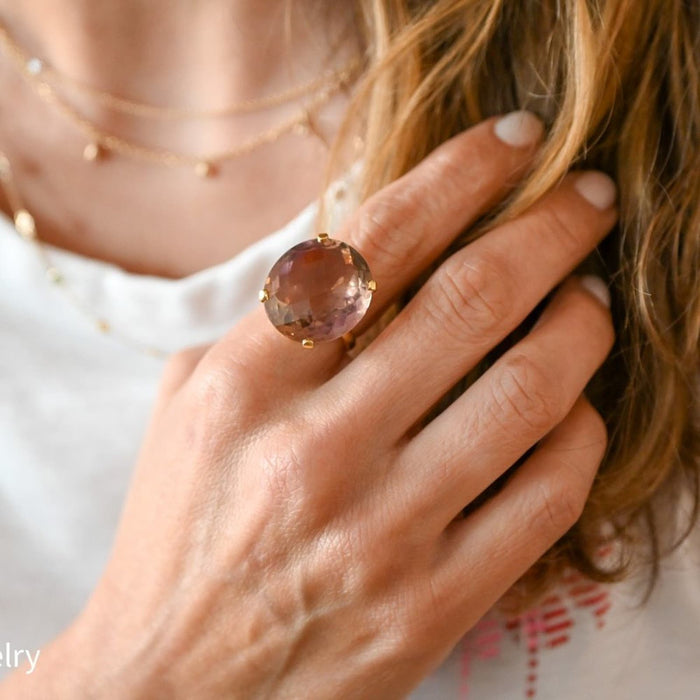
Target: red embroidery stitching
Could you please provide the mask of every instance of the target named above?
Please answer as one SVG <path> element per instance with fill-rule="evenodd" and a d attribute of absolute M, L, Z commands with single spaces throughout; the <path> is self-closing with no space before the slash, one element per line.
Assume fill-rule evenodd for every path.
<path fill-rule="evenodd" d="M 492 616 L 485 616 L 469 634 L 464 637 L 460 645 L 460 698 L 469 698 L 472 666 L 475 659 L 487 663 L 501 655 L 503 637 L 506 633 L 519 645 L 523 646 L 528 656 L 524 690 L 524 698 L 535 698 L 537 693 L 538 669 L 540 665 L 540 656 L 543 651 L 554 649 L 570 641 L 576 622 L 574 615 L 575 610 L 589 609 L 594 617 L 597 629 L 605 625 L 605 617 L 611 607 L 609 592 L 600 585 L 587 580 L 577 573 L 571 573 L 564 577 L 560 591 L 547 597 L 539 606 L 512 619 L 500 620 Z"/>

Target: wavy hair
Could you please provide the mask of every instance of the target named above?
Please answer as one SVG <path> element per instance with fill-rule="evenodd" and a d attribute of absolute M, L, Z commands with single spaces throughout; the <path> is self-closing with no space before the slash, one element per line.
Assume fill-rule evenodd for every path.
<path fill-rule="evenodd" d="M 550 588 L 568 567 L 604 583 L 625 577 L 638 551 L 651 563 L 650 592 L 662 555 L 683 541 L 698 518 L 700 459 L 699 393 L 700 282 L 700 3 L 686 0 L 356 0 L 357 22 L 365 42 L 367 67 L 333 149 L 328 179 L 336 176 L 359 123 L 364 143 L 363 199 L 407 171 L 443 141 L 489 116 L 526 108 L 540 115 L 547 127 L 547 136 L 532 170 L 507 200 L 458 239 L 456 247 L 465 245 L 495 225 L 515 217 L 557 183 L 570 168 L 598 168 L 612 175 L 619 187 L 620 222 L 584 265 L 609 280 L 618 339 L 611 355 L 588 386 L 587 394 L 606 420 L 610 444 L 579 522 L 537 562 L 513 590 L 520 608 Z M 438 404 L 426 419 L 432 419 L 470 385 L 497 357 L 527 331 L 531 318 Z M 692 511 L 681 530 L 666 527 L 683 493 L 691 492 Z M 621 544 L 622 555 L 612 566 L 598 557 L 602 545 L 612 540 Z M 415 293 L 435 265 L 384 316 L 384 326 Z M 369 340 L 380 330 L 380 323 L 366 335 Z M 500 488 L 509 471 L 490 491 Z"/>

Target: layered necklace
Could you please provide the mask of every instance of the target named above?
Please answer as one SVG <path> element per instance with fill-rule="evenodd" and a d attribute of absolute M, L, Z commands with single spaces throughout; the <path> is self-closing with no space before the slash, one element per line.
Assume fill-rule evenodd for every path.
<path fill-rule="evenodd" d="M 350 86 L 361 69 L 361 59 L 356 57 L 339 67 L 328 71 L 313 79 L 275 94 L 246 100 L 215 110 L 191 110 L 168 106 L 153 105 L 112 94 L 89 85 L 59 71 L 44 60 L 25 51 L 0 23 L 0 51 L 9 58 L 36 94 L 62 114 L 85 136 L 86 143 L 81 154 L 86 161 L 95 162 L 112 154 L 168 167 L 189 167 L 198 176 L 203 178 L 215 176 L 224 162 L 240 157 L 291 132 L 301 136 L 315 135 L 322 138 L 315 126 L 314 114 L 335 95 Z M 106 131 L 79 111 L 64 95 L 70 90 L 92 99 L 99 105 L 111 111 L 143 119 L 177 121 L 218 119 L 267 110 L 302 99 L 302 103 L 293 115 L 229 149 L 216 153 L 186 153 L 148 146 Z"/>
<path fill-rule="evenodd" d="M 289 133 L 305 136 L 314 135 L 324 141 L 314 124 L 314 114 L 336 94 L 349 87 L 358 75 L 362 65 L 361 58 L 355 58 L 304 83 L 293 86 L 279 93 L 242 101 L 217 110 L 193 110 L 144 103 L 98 89 L 61 72 L 44 60 L 25 51 L 0 23 L 0 52 L 8 57 L 38 96 L 69 120 L 87 139 L 81 155 L 86 162 L 94 163 L 113 155 L 172 168 L 186 166 L 201 178 L 216 176 L 224 162 L 244 155 Z M 81 94 L 106 109 L 144 119 L 170 121 L 221 119 L 238 115 L 259 112 L 298 101 L 302 102 L 295 115 L 225 151 L 213 154 L 187 154 L 148 146 L 106 131 L 79 111 L 65 94 L 71 91 Z M 19 236 L 34 247 L 41 261 L 47 280 L 62 291 L 70 303 L 86 317 L 94 328 L 139 351 L 158 357 L 168 356 L 170 351 L 144 343 L 117 328 L 106 318 L 94 312 L 86 301 L 74 292 L 64 274 L 52 261 L 38 234 L 35 218 L 26 207 L 17 185 L 9 158 L 0 151 L 0 185 L 11 208 L 15 228 Z"/>

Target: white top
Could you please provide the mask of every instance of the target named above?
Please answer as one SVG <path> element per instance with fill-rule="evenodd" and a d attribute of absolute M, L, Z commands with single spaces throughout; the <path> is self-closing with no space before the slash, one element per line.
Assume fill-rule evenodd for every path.
<path fill-rule="evenodd" d="M 5 215 L 0 219 L 0 559 L 0 676 L 20 662 L 42 663 L 35 653 L 79 612 L 105 565 L 133 464 L 142 439 L 164 362 L 97 332 L 46 278 L 33 246 L 19 238 Z M 591 585 L 572 577 L 538 609 L 509 623 L 489 615 L 462 640 L 442 666 L 412 694 L 412 698 L 520 699 L 530 697 L 550 700 L 700 698 L 700 535 L 697 531 L 665 565 L 660 582 L 648 606 L 635 610 L 641 591 L 631 583 L 610 587 Z M 225 262 L 178 280 L 127 273 L 114 265 L 48 246 L 47 251 L 76 294 L 94 311 L 137 340 L 172 350 L 217 339 L 257 304 L 257 291 L 273 262 L 290 246 L 315 234 L 316 204 L 312 204 L 284 227 Z"/>

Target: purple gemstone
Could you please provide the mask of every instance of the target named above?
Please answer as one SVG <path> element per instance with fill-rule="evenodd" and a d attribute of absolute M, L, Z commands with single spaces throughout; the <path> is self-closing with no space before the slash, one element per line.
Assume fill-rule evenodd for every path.
<path fill-rule="evenodd" d="M 314 239 L 303 242 L 286 251 L 272 267 L 265 282 L 264 289 L 268 296 L 264 304 L 267 315 L 274 326 L 285 336 L 300 341 L 307 339 L 317 342 L 337 339 L 357 325 L 367 311 L 372 298 L 373 283 L 368 265 L 358 251 L 341 241 L 326 238 L 322 240 Z"/>

